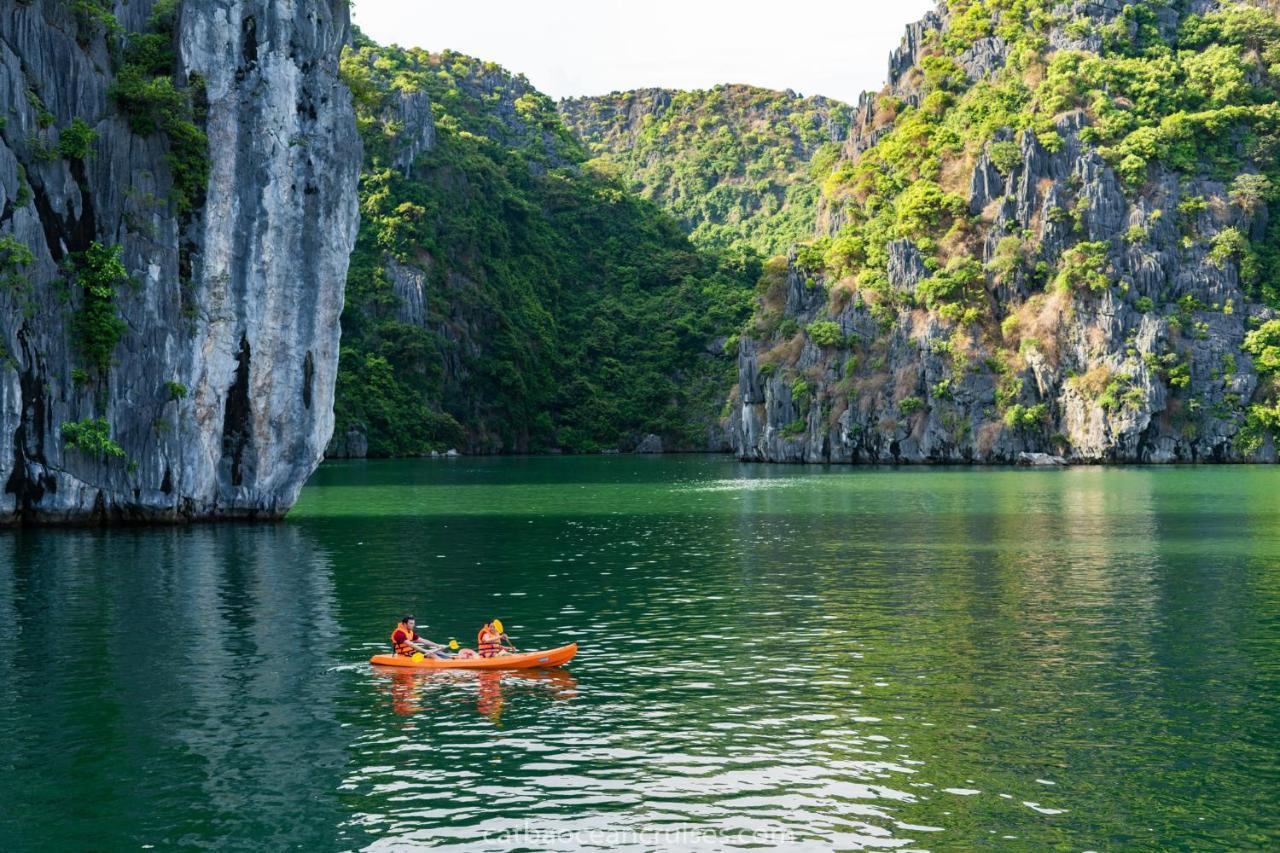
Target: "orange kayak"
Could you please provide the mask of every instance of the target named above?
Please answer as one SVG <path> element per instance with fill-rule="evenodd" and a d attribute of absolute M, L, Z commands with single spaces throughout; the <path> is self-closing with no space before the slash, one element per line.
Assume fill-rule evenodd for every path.
<path fill-rule="evenodd" d="M 374 655 L 369 661 L 375 665 L 415 669 L 522 669 L 557 667 L 569 662 L 577 653 L 577 644 L 573 643 L 556 649 L 512 654 L 490 658 L 444 659 L 425 658 L 416 661 L 409 657 L 398 655 Z"/>

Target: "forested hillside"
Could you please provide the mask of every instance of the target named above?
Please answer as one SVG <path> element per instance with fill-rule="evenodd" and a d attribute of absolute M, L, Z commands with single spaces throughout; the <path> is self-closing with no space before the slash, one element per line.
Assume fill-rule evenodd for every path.
<path fill-rule="evenodd" d="M 725 85 L 698 91 L 648 89 L 560 101 L 559 109 L 571 129 L 585 142 L 591 154 L 618 171 L 627 187 L 663 206 L 679 219 L 698 245 L 718 249 L 749 247 L 767 255 L 785 252 L 792 243 L 812 237 L 822 176 L 832 168 L 847 133 L 852 111 L 848 105 L 823 97 L 810 97 L 741 85 Z"/>
<path fill-rule="evenodd" d="M 404 455 L 456 447 L 474 452 L 581 451 L 632 446 L 643 434 L 656 433 L 671 447 L 724 447 L 718 425 L 724 391 L 732 381 L 733 362 L 723 339 L 746 319 L 760 264 L 748 254 L 708 253 L 693 246 L 675 220 L 592 162 L 557 114 L 554 104 L 520 76 L 461 54 L 379 47 L 360 37 L 343 59 L 342 72 L 353 92 L 367 160 L 360 190 L 362 222 L 349 277 L 336 410 L 338 425 L 332 452 L 342 455 Z"/>
<path fill-rule="evenodd" d="M 1276 198 L 1280 136 L 1280 28 L 1274 4 L 1144 2 L 1064 5 L 1040 0 L 953 0 L 913 27 L 892 59 L 889 85 L 861 101 L 842 157 L 822 183 L 822 234 L 765 277 L 757 316 L 743 338 L 734 425 L 740 454 L 751 458 L 826 460 L 1002 461 L 1025 451 L 1055 451 L 1079 460 L 1145 461 L 1271 459 L 1280 418 L 1276 385 L 1280 276 Z"/>
<path fill-rule="evenodd" d="M 826 99 L 727 85 L 700 92 L 645 90 L 553 103 L 522 78 L 472 58 L 356 43 L 344 61 L 366 147 L 361 233 L 352 263 L 339 385 L 337 453 L 403 454 L 455 446 L 479 452 L 628 447 L 649 431 L 690 449 L 723 447 L 715 400 L 732 384 L 724 347 L 737 348 L 739 370 L 725 427 L 742 457 L 775 460 L 1008 461 L 1027 451 L 1050 451 L 1083 461 L 1243 460 L 1275 457 L 1280 281 L 1277 146 L 1280 142 L 1280 26 L 1273 3 L 1130 3 L 1056 5 L 1045 0 L 952 0 L 914 26 L 890 59 L 888 84 L 851 108 Z"/>

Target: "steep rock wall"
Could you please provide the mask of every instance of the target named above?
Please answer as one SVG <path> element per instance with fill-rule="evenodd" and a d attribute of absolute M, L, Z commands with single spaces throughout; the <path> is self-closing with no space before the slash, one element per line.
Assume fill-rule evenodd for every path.
<path fill-rule="evenodd" d="M 1126 185 L 1091 136 L 1092 119 L 1082 108 L 1057 114 L 1050 129 L 999 131 L 969 166 L 958 224 L 946 238 L 892 239 L 878 276 L 844 279 L 796 251 L 765 291 L 755 324 L 743 334 L 728 426 L 741 459 L 788 462 L 893 463 L 1014 463 L 1022 452 L 1054 452 L 1079 462 L 1276 461 L 1275 442 L 1269 432 L 1249 428 L 1249 403 L 1269 391 L 1247 346 L 1245 334 L 1278 316 L 1241 278 L 1250 252 L 1224 250 L 1238 234 L 1260 241 L 1268 228 L 1268 207 L 1241 203 L 1229 176 L 1152 164 L 1138 187 Z M 863 97 L 844 156 L 854 165 L 893 131 L 898 114 L 922 104 L 924 56 L 941 53 L 928 34 L 943 34 L 949 25 L 946 5 L 911 28 L 890 62 L 889 84 L 880 95 Z M 1129 2 L 1058 6 L 1047 40 L 1051 50 L 1099 51 L 1101 27 L 1122 20 Z M 981 262 L 966 301 L 940 307 L 936 295 L 945 274 L 935 252 L 950 239 L 962 246 L 952 257 Z M 999 37 L 984 37 L 959 54 L 956 63 L 969 84 L 989 78 L 1005 66 L 1006 46 Z M 1154 3 L 1153 26 L 1167 40 L 1178 30 L 1178 12 Z M 821 233 L 847 233 L 848 207 L 825 206 Z M 1274 170 L 1274 161 L 1242 158 L 1236 174 L 1257 175 Z M 1220 4 L 1200 3 L 1183 13 L 1213 12 Z M 954 310 L 967 306 L 975 308 L 976 320 Z M 876 278 L 887 286 L 874 290 L 864 284 Z"/>
<path fill-rule="evenodd" d="M 179 3 L 170 36 L 175 58 L 172 78 L 194 103 L 195 118 L 208 138 L 208 185 L 181 200 L 175 190 L 183 163 L 173 157 L 175 141 L 164 133 L 136 133 L 111 91 L 129 35 L 145 30 L 154 4 L 135 0 L 88 19 L 55 0 L 40 0 L 0 10 L 0 115 L 7 117 L 0 132 L 0 234 L 31 252 L 25 263 L 10 263 L 12 280 L 0 295 L 0 524 L 109 522 L 278 517 L 286 512 L 322 455 L 333 427 L 332 406 L 344 282 L 357 224 L 356 185 L 361 152 L 349 95 L 337 76 L 338 53 L 348 37 L 347 3 L 337 0 L 309 3 L 263 0 Z M 87 363 L 83 319 L 94 303 L 75 270 L 93 246 L 118 249 L 129 280 L 108 304 L 124 325 L 99 367 Z M 65 424 L 96 422 L 120 452 L 98 452 L 87 442 L 69 442 Z M 78 119 L 93 130 L 88 151 L 60 151 Z"/>

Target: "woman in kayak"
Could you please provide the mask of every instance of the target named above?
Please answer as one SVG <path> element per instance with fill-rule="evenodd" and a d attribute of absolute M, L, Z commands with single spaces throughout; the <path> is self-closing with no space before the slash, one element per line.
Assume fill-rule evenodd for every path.
<path fill-rule="evenodd" d="M 477 648 L 479 656 L 483 658 L 490 658 L 509 654 L 502 641 L 508 639 L 501 629 L 501 623 L 496 619 L 482 627 L 478 633 Z"/>
<path fill-rule="evenodd" d="M 435 643 L 420 636 L 415 630 L 416 619 L 412 614 L 405 614 L 391 636 L 391 640 L 395 654 L 412 657 L 416 653 L 420 653 L 427 657 L 446 659 L 450 657 L 442 645 Z"/>

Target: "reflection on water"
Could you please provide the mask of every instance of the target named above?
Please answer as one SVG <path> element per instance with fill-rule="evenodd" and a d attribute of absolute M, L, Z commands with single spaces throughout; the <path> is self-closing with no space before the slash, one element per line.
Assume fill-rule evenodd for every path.
<path fill-rule="evenodd" d="M 577 697 L 577 679 L 566 669 L 499 671 L 448 670 L 435 672 L 417 672 L 371 667 L 374 677 L 385 683 L 387 699 L 394 713 L 401 716 L 411 716 L 436 707 L 473 704 L 477 712 L 500 729 L 502 711 L 508 701 L 531 693 L 530 687 L 537 687 L 547 696 L 559 700 L 568 700 Z"/>
<path fill-rule="evenodd" d="M 230 836 L 264 848 L 391 849 L 448 842 L 488 850 L 764 846 L 860 849 L 1276 847 L 1280 729 L 1280 510 L 1275 501 L 1280 472 L 1267 468 L 1010 471 L 775 468 L 693 457 L 658 459 L 473 460 L 325 466 L 287 525 L 166 531 L 46 532 L 0 537 L 0 679 L 0 848 L 211 846 Z M 499 616 L 522 649 L 581 644 L 567 670 L 516 673 L 385 671 L 365 664 L 407 608 L 434 640 L 465 636 Z"/>
<path fill-rule="evenodd" d="M 300 815 L 329 821 L 345 757 L 334 712 L 336 683 L 313 677 L 314 662 L 336 656 L 338 635 L 330 567 L 301 529 L 276 526 L 111 532 L 43 531 L 0 537 L 8 568 L 0 576 L 0 663 L 6 675 L 0 746 L 0 836 L 18 849 L 37 849 L 53 838 L 69 848 L 211 843 L 232 827 L 273 846 L 315 836 L 271 813 L 287 804 Z M 296 785 L 306 775 L 311 795 L 297 803 Z"/>

